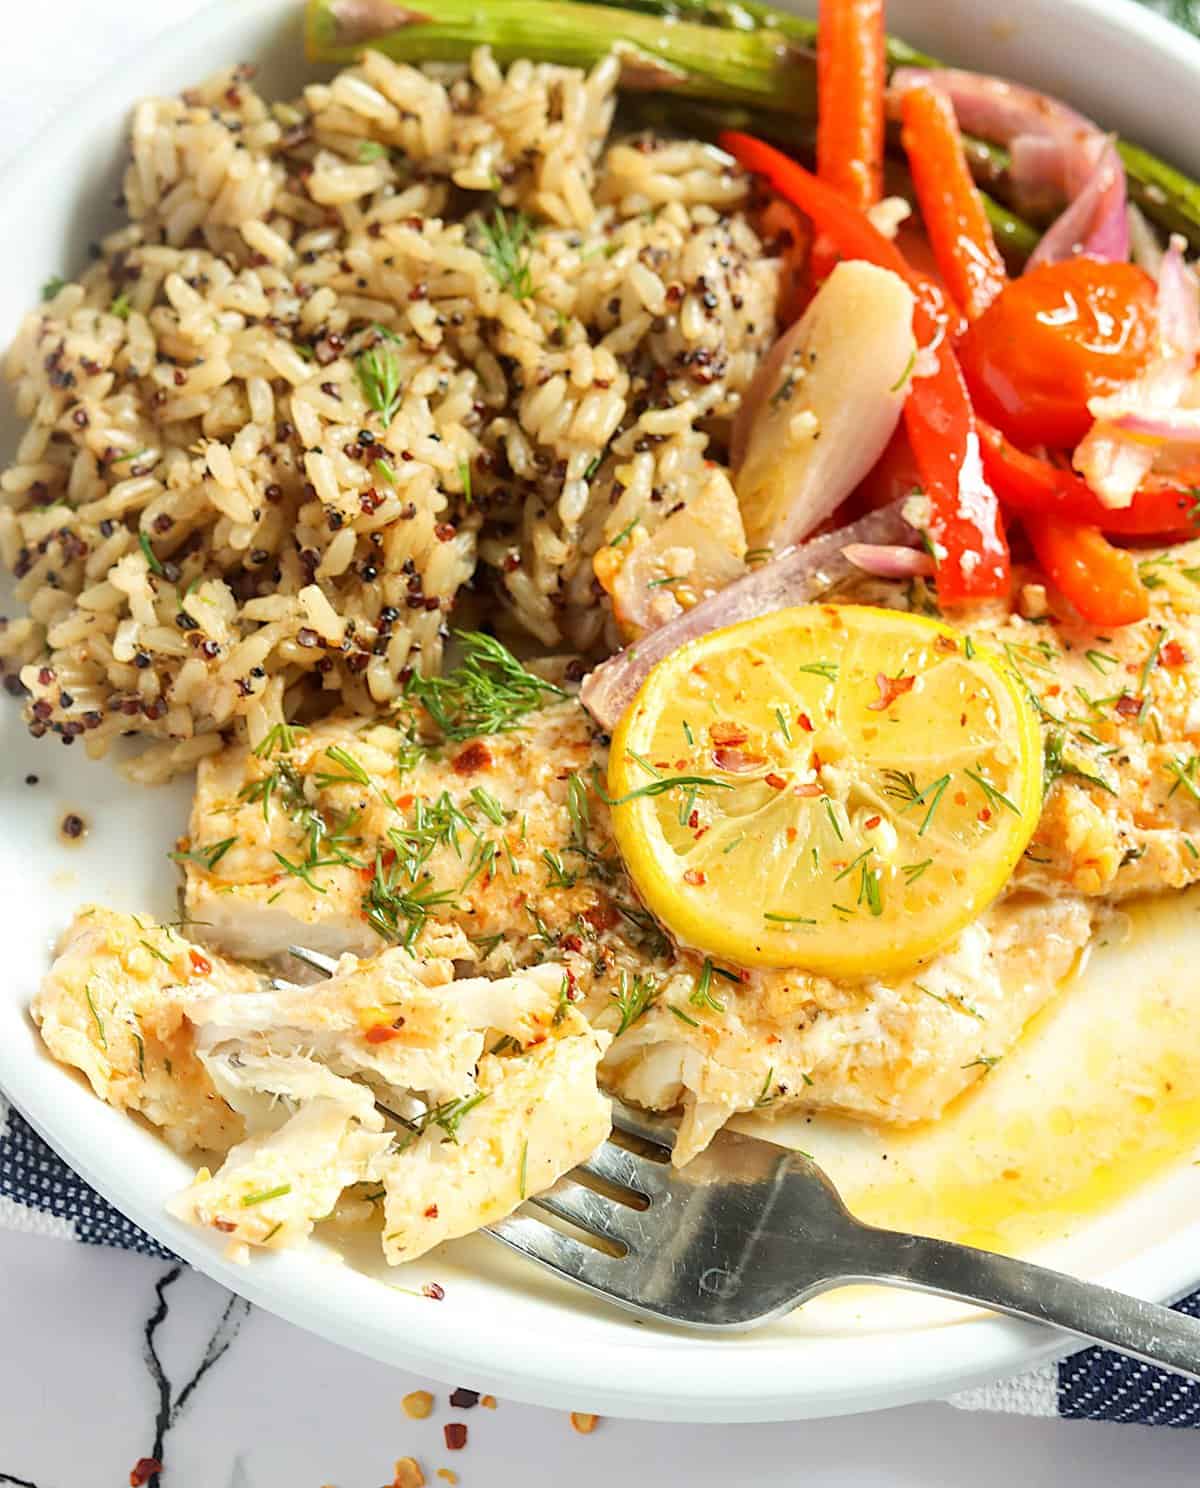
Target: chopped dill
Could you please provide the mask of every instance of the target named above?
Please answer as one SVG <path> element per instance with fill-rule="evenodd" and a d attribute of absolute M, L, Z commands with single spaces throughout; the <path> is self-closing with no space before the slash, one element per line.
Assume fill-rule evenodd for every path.
<path fill-rule="evenodd" d="M 139 530 L 138 541 L 151 572 L 160 577 L 165 576 L 165 571 L 162 564 L 155 554 L 151 545 L 149 535 L 143 530 Z"/>
<path fill-rule="evenodd" d="M 579 877 L 565 868 L 560 857 L 548 849 L 542 851 L 542 859 L 546 864 L 549 871 L 547 886 L 553 888 L 571 889 L 575 886 Z"/>
<path fill-rule="evenodd" d="M 528 1139 L 523 1143 L 519 1174 L 519 1196 L 523 1201 L 527 1196 L 527 1175 Z"/>
<path fill-rule="evenodd" d="M 529 257 L 533 229 L 530 220 L 522 212 L 508 213 L 496 206 L 490 222 L 484 217 L 480 219 L 479 230 L 483 241 L 481 251 L 493 276 L 502 289 L 520 301 L 531 298 L 534 293 Z"/>
<path fill-rule="evenodd" d="M 42 302 L 46 302 L 56 297 L 69 281 L 56 274 L 47 279 L 41 287 L 40 294 Z"/>
<path fill-rule="evenodd" d="M 372 469 L 379 478 L 388 484 L 395 485 L 395 471 L 388 461 L 382 458 L 378 458 L 373 462 Z"/>
<path fill-rule="evenodd" d="M 295 749 L 298 733 L 307 732 L 305 725 L 282 723 L 273 726 L 252 752 L 259 759 L 269 759 L 275 752 L 290 753 Z"/>
<path fill-rule="evenodd" d="M 698 1008 L 706 1008 L 718 1013 L 725 1013 L 726 1007 L 712 992 L 712 982 L 715 968 L 711 959 L 706 957 L 703 964 L 700 975 L 688 999 L 691 1006 Z"/>
<path fill-rule="evenodd" d="M 804 664 L 793 668 L 798 672 L 817 675 L 831 682 L 836 682 L 838 677 L 838 663 L 826 661 L 818 661 L 812 663 Z"/>
<path fill-rule="evenodd" d="M 1185 760 L 1177 758 L 1168 762 L 1164 767 L 1167 773 L 1175 776 L 1175 783 L 1167 794 L 1169 800 L 1181 786 L 1197 801 L 1200 802 L 1200 789 L 1196 782 L 1196 771 L 1200 763 L 1200 755 L 1193 754 Z"/>
<path fill-rule="evenodd" d="M 355 360 L 356 377 L 365 400 L 371 409 L 379 415 L 384 425 L 390 425 L 398 409 L 400 400 L 401 367 L 397 353 L 385 344 L 377 344 L 360 353 Z"/>
<path fill-rule="evenodd" d="M 127 293 L 123 292 L 111 300 L 109 312 L 121 320 L 128 320 L 131 313 L 132 307 Z"/>
<path fill-rule="evenodd" d="M 250 1207 L 255 1206 L 275 1198 L 281 1197 L 291 1193 L 293 1185 L 286 1183 L 274 1188 L 242 1196 L 240 1203 L 241 1207 Z"/>
<path fill-rule="evenodd" d="M 472 789 L 470 793 L 472 799 L 486 817 L 496 825 L 503 826 L 506 822 L 506 816 L 503 808 L 498 800 L 482 787 L 477 786 Z"/>
<path fill-rule="evenodd" d="M 982 766 L 978 772 L 967 767 L 963 772 L 966 776 L 979 786 L 990 806 L 1002 806 L 1013 814 L 1020 817 L 1020 810 L 1012 801 L 982 774 Z"/>
<path fill-rule="evenodd" d="M 151 955 L 170 968 L 172 967 L 172 963 L 169 957 L 165 955 L 162 951 L 145 938 L 141 938 L 139 942 L 143 947 L 149 951 Z"/>
<path fill-rule="evenodd" d="M 768 1071 L 761 1090 L 754 1103 L 755 1108 L 760 1108 L 770 1105 L 783 1093 L 781 1089 L 773 1095 L 769 1093 L 774 1079 L 774 1067 L 772 1066 Z"/>
<path fill-rule="evenodd" d="M 961 1068 L 966 1069 L 981 1066 L 988 1070 L 992 1070 L 1003 1056 L 998 1056 L 980 1055 L 975 1059 L 961 1066 Z"/>
<path fill-rule="evenodd" d="M 673 790 L 693 788 L 697 790 L 706 788 L 732 790 L 732 784 L 710 777 L 694 775 L 660 777 L 615 798 L 608 796 L 598 778 L 595 783 L 597 793 L 607 806 L 614 807 L 623 805 L 636 798 L 658 796 Z"/>
<path fill-rule="evenodd" d="M 615 1036 L 619 1037 L 645 1014 L 657 999 L 660 990 L 656 979 L 650 975 L 634 974 L 622 970 L 618 989 L 609 995 L 619 1012 L 619 1021 Z"/>
<path fill-rule="evenodd" d="M 675 1004 L 667 1003 L 666 1007 L 678 1020 L 692 1027 L 701 1027 L 700 1022 L 685 1012 Z"/>
<path fill-rule="evenodd" d="M 946 773 L 922 789 L 918 789 L 914 775 L 910 772 L 890 769 L 883 771 L 886 783 L 883 788 L 885 793 L 904 803 L 900 810 L 902 814 L 916 806 L 927 805 L 925 815 L 918 830 L 918 835 L 923 836 L 928 828 L 952 777 Z"/>
<path fill-rule="evenodd" d="M 432 1125 L 438 1126 L 445 1134 L 444 1140 L 457 1143 L 460 1125 L 467 1114 L 483 1102 L 491 1092 L 478 1090 L 473 1096 L 452 1099 L 430 1108 L 412 1122 L 405 1122 L 411 1132 L 406 1141 L 399 1145 L 397 1150 L 403 1151 Z"/>
<path fill-rule="evenodd" d="M 168 856 L 177 862 L 192 862 L 198 864 L 211 873 L 225 855 L 239 839 L 237 836 L 231 836 L 219 842 L 184 852 L 172 851 Z"/>
<path fill-rule="evenodd" d="M 389 151 L 382 143 L 372 140 L 362 140 L 359 144 L 357 152 L 358 160 L 362 163 L 371 163 L 387 157 Z"/>
<path fill-rule="evenodd" d="M 774 711 L 781 732 L 786 743 L 790 745 L 793 741 L 790 725 L 782 708 L 777 706 Z"/>
<path fill-rule="evenodd" d="M 458 463 L 458 471 L 462 487 L 462 493 L 467 506 L 474 505 L 473 488 L 471 467 L 469 461 L 464 459 Z"/>
<path fill-rule="evenodd" d="M 932 859 L 928 858 L 920 862 L 901 865 L 901 871 L 905 875 L 906 883 L 910 885 L 918 880 L 932 864 Z"/>
<path fill-rule="evenodd" d="M 614 536 L 609 545 L 612 546 L 618 546 L 628 539 L 635 527 L 639 525 L 640 521 L 640 517 L 634 517 L 629 523 Z"/>
<path fill-rule="evenodd" d="M 479 632 L 455 632 L 463 647 L 464 659 L 460 666 L 438 678 L 414 674 L 406 685 L 406 695 L 421 705 L 446 739 L 461 741 L 514 728 L 546 699 L 565 696 L 564 690 L 527 670 L 497 639 Z"/>
<path fill-rule="evenodd" d="M 85 995 L 87 1003 L 96 1027 L 98 1039 L 103 1050 L 107 1053 L 108 1046 L 104 1024 L 101 1018 L 96 1005 L 90 981 L 85 986 Z"/>
<path fill-rule="evenodd" d="M 822 802 L 831 826 L 839 841 L 844 841 L 843 833 L 837 819 L 834 803 L 829 796 L 823 796 Z"/>
<path fill-rule="evenodd" d="M 774 924 L 789 925 L 796 924 L 812 926 L 817 924 L 816 919 L 797 915 L 789 915 L 772 912 L 764 912 L 763 920 Z"/>

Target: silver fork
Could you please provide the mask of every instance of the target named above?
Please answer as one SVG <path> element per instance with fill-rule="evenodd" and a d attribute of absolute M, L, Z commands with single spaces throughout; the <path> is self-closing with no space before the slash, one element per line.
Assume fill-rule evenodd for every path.
<path fill-rule="evenodd" d="M 669 1162 L 676 1131 L 671 1123 L 613 1101 L 613 1133 L 585 1163 L 486 1231 L 508 1247 L 619 1307 L 675 1325 L 706 1331 L 742 1331 L 783 1315 L 816 1295 L 847 1285 L 877 1283 L 951 1298 L 1057 1328 L 1200 1381 L 1200 1319 L 1031 1263 L 947 1241 L 868 1226 L 849 1214 L 830 1179 L 809 1156 L 762 1139 L 723 1130 L 682 1169 Z M 333 958 L 293 946 L 290 954 L 328 976 L 336 967 Z"/>

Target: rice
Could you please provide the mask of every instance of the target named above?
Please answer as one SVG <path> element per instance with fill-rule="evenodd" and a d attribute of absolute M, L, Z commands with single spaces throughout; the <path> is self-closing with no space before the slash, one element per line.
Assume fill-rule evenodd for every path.
<path fill-rule="evenodd" d="M 116 735 L 144 736 L 138 778 L 164 779 L 238 732 L 257 744 L 275 724 L 339 707 L 362 713 L 386 712 L 413 671 L 437 670 L 451 629 L 486 619 L 547 647 L 603 655 L 621 639 L 592 559 L 632 524 L 648 536 L 710 481 L 741 396 L 773 335 L 777 271 L 746 217 L 746 182 L 720 154 L 698 141 L 644 137 L 609 140 L 617 67 L 610 58 L 590 72 L 518 61 L 504 74 L 484 49 L 464 68 L 399 66 L 375 52 L 293 103 L 269 105 L 252 88 L 252 68 L 232 68 L 178 99 L 148 99 L 134 109 L 123 195 L 130 222 L 109 237 L 80 281 L 59 286 L 22 324 L 5 366 L 27 429 L 0 483 L 0 557 L 13 572 L 22 613 L 0 622 L 0 664 L 26 688 L 29 726 L 102 755 Z"/>

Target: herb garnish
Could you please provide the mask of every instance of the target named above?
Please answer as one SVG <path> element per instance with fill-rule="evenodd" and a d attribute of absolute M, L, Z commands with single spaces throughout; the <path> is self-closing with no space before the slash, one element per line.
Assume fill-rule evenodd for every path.
<path fill-rule="evenodd" d="M 902 814 L 915 806 L 928 804 L 925 815 L 918 830 L 918 835 L 923 837 L 952 778 L 948 772 L 920 790 L 916 786 L 915 776 L 910 772 L 891 769 L 883 771 L 886 783 L 883 788 L 886 794 L 905 803 L 900 810 Z"/>
<path fill-rule="evenodd" d="M 693 1007 L 704 1008 L 720 1013 L 725 1013 L 725 1005 L 712 994 L 712 982 L 715 969 L 712 960 L 706 957 L 696 984 L 689 996 L 689 1002 Z"/>
<path fill-rule="evenodd" d="M 61 276 L 56 274 L 47 279 L 41 287 L 40 295 L 42 301 L 46 302 L 56 297 L 59 292 L 64 288 L 68 281 Z"/>
<path fill-rule="evenodd" d="M 406 686 L 406 695 L 420 704 L 446 739 L 460 741 L 513 729 L 548 697 L 565 697 L 563 689 L 527 670 L 497 639 L 479 632 L 456 632 L 464 651 L 463 664 L 441 677 L 426 677 L 414 674 Z"/>
<path fill-rule="evenodd" d="M 97 1035 L 101 1046 L 107 1053 L 108 1045 L 104 1025 L 96 1006 L 90 982 L 85 984 L 85 996 L 96 1027 Z"/>
<path fill-rule="evenodd" d="M 201 848 L 195 848 L 185 852 L 173 851 L 167 855 L 177 862 L 192 862 L 201 865 L 207 872 L 212 872 L 217 864 L 239 839 L 236 835 Z"/>
<path fill-rule="evenodd" d="M 485 218 L 480 218 L 480 230 L 483 241 L 482 252 L 494 277 L 501 288 L 518 300 L 531 298 L 534 290 L 529 262 L 530 245 L 533 231 L 531 221 L 521 212 L 506 214 L 502 208 L 496 207 L 490 222 Z"/>
<path fill-rule="evenodd" d="M 649 975 L 633 974 L 622 970 L 618 989 L 609 995 L 619 1012 L 619 1022 L 614 1036 L 619 1037 L 646 1013 L 659 996 L 660 988 L 655 978 Z"/>
<path fill-rule="evenodd" d="M 287 1183 L 268 1190 L 242 1196 L 240 1203 L 241 1207 L 249 1207 L 257 1205 L 272 1199 L 288 1195 L 292 1190 L 292 1185 Z"/>
<path fill-rule="evenodd" d="M 371 409 L 378 413 L 383 423 L 389 426 L 399 407 L 401 370 L 397 354 L 388 345 L 378 344 L 360 353 L 355 360 L 356 375 L 363 395 Z"/>
<path fill-rule="evenodd" d="M 149 536 L 144 530 L 140 530 L 138 536 L 139 544 L 146 559 L 151 572 L 159 576 L 165 576 L 165 570 L 151 547 Z"/>
<path fill-rule="evenodd" d="M 404 1123 L 411 1133 L 406 1140 L 397 1146 L 397 1151 L 404 1151 L 433 1124 L 445 1131 L 445 1141 L 457 1143 L 459 1129 L 465 1116 L 487 1098 L 490 1091 L 477 1091 L 474 1095 L 449 1100 L 427 1110 L 418 1118 Z"/>

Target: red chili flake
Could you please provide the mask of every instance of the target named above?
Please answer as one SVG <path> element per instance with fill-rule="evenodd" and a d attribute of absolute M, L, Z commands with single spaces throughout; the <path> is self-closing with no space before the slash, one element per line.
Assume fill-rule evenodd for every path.
<path fill-rule="evenodd" d="M 436 1219 L 439 1214 L 437 1203 L 428 1206 L 424 1212 L 424 1217 L 431 1219 Z"/>
<path fill-rule="evenodd" d="M 797 785 L 794 790 L 795 794 L 800 797 L 813 798 L 824 795 L 824 791 L 821 785 L 816 782 L 805 782 Z"/>
<path fill-rule="evenodd" d="M 915 677 L 890 677 L 883 673 L 878 673 L 875 680 L 880 693 L 878 701 L 866 705 L 870 711 L 885 711 L 897 698 L 910 691 L 915 686 Z"/>
<path fill-rule="evenodd" d="M 787 783 L 785 778 L 774 772 L 770 772 L 765 777 L 765 783 L 777 790 L 784 789 Z"/>
<path fill-rule="evenodd" d="M 709 734 L 714 744 L 737 745 L 744 743 L 749 737 L 748 730 L 743 726 L 730 722 L 718 722 L 710 725 Z"/>
<path fill-rule="evenodd" d="M 717 768 L 733 773 L 743 772 L 755 769 L 765 763 L 766 756 L 734 746 L 719 744 L 712 751 L 712 761 Z"/>
<path fill-rule="evenodd" d="M 810 733 L 814 731 L 814 726 L 806 712 L 800 712 L 797 716 L 796 721 L 803 731 Z"/>
<path fill-rule="evenodd" d="M 475 740 L 466 746 L 452 761 L 452 766 L 455 772 L 461 775 L 467 775 L 485 768 L 492 763 L 492 755 L 482 740 Z"/>
<path fill-rule="evenodd" d="M 473 1408 L 479 1403 L 480 1397 L 479 1392 L 459 1386 L 450 1394 L 449 1401 L 451 1407 L 461 1409 Z"/>
<path fill-rule="evenodd" d="M 441 1284 L 434 1282 L 430 1282 L 422 1285 L 422 1294 L 427 1298 L 431 1300 L 443 1300 L 445 1296 L 445 1291 Z"/>
<path fill-rule="evenodd" d="M 985 824 L 990 821 L 992 817 L 992 813 L 990 809 L 985 807 L 981 809 L 978 815 L 978 820 Z"/>
<path fill-rule="evenodd" d="M 398 1037 L 398 1030 L 386 1024 L 376 1024 L 367 1030 L 365 1036 L 367 1042 L 373 1044 L 383 1043 Z"/>
<path fill-rule="evenodd" d="M 688 818 L 687 825 L 694 830 L 699 826 L 699 818 L 698 811 L 694 809 L 690 814 Z"/>
<path fill-rule="evenodd" d="M 212 971 L 212 965 L 208 958 L 195 948 L 191 948 L 189 954 L 191 966 L 194 974 L 201 977 L 209 975 Z"/>
<path fill-rule="evenodd" d="M 212 1227 L 222 1233 L 233 1233 L 236 1229 L 236 1223 L 219 1218 L 212 1220 Z"/>
<path fill-rule="evenodd" d="M 867 829 L 872 829 L 879 826 L 882 818 L 878 815 L 874 815 L 866 820 L 864 824 Z"/>
<path fill-rule="evenodd" d="M 443 1430 L 445 1443 L 448 1450 L 461 1450 L 466 1446 L 468 1433 L 467 1424 L 459 1422 L 452 1422 L 444 1425 Z"/>
<path fill-rule="evenodd" d="M 1126 718 L 1135 717 L 1141 712 L 1143 700 L 1139 697 L 1125 693 L 1115 702 L 1115 710 L 1121 716 Z"/>
<path fill-rule="evenodd" d="M 596 930 L 601 931 L 613 928 L 619 923 L 620 915 L 614 907 L 606 901 L 601 901 L 594 906 L 582 912 L 582 918 Z"/>
<path fill-rule="evenodd" d="M 707 881 L 706 874 L 701 870 L 689 868 L 683 872 L 683 881 L 694 886 L 703 886 Z"/>
<path fill-rule="evenodd" d="M 786 837 L 789 842 L 794 842 L 798 836 L 798 832 L 797 828 L 793 826 L 789 826 L 786 830 Z"/>
<path fill-rule="evenodd" d="M 1162 665 L 1171 669 L 1179 668 L 1187 664 L 1190 658 L 1185 649 L 1176 640 L 1168 640 L 1161 648 L 1159 658 Z"/>
<path fill-rule="evenodd" d="M 571 934 L 564 937 L 560 943 L 560 947 L 565 951 L 572 952 L 580 952 L 583 947 L 583 942 L 581 937 L 576 934 Z"/>
<path fill-rule="evenodd" d="M 129 1482 L 132 1488 L 141 1488 L 153 1475 L 163 1472 L 163 1464 L 157 1458 L 143 1457 L 135 1463 L 129 1474 Z"/>

